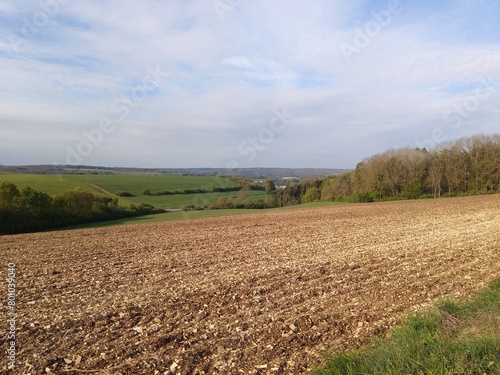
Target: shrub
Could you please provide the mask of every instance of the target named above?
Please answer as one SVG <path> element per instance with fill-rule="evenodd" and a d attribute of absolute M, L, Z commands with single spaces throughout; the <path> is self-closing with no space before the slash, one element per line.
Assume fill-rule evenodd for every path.
<path fill-rule="evenodd" d="M 120 197 L 133 197 L 134 195 L 128 192 L 118 192 L 116 195 Z"/>
<path fill-rule="evenodd" d="M 220 209 L 224 209 L 229 208 L 229 201 L 227 197 L 221 196 L 219 197 L 218 197 L 216 206 Z"/>
<path fill-rule="evenodd" d="M 172 191 L 161 191 L 156 194 L 158 195 L 173 195 L 176 193 Z"/>
<path fill-rule="evenodd" d="M 308 187 L 302 197 L 302 203 L 308 203 L 316 201 L 320 199 L 321 195 L 321 191 L 316 187 Z"/>
<path fill-rule="evenodd" d="M 372 195 L 368 193 L 359 193 L 354 196 L 354 200 L 355 202 L 364 203 L 369 203 L 374 202 L 374 199 Z"/>

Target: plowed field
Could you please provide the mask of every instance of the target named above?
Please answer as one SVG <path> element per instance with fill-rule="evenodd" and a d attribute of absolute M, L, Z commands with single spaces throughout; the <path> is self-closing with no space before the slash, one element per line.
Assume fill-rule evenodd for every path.
<path fill-rule="evenodd" d="M 374 335 L 384 333 L 407 311 L 420 308 L 443 296 L 467 297 L 500 273 L 500 195 L 481 197 L 337 206 L 309 209 L 280 210 L 261 214 L 158 224 L 56 232 L 0 237 L 1 276 L 4 281 L 9 261 L 16 263 L 17 299 L 17 373 L 77 373 L 88 372 L 118 374 L 295 374 L 308 372 L 326 350 L 359 345 Z M 4 318 L 0 330 L 0 345 L 6 358 L 8 325 Z M 2 296 L 2 308 L 5 312 L 6 298 Z M 5 371 L 7 361 L 2 357 L 2 367 Z"/>

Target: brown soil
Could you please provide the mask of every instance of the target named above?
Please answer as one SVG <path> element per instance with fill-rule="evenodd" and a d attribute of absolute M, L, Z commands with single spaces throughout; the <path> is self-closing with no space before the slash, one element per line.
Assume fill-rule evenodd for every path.
<path fill-rule="evenodd" d="M 43 233 L 2 237 L 0 244 L 1 275 L 3 280 L 10 261 L 17 264 L 17 373 L 79 374 L 87 370 L 97 373 L 123 374 L 295 374 L 307 372 L 318 363 L 325 351 L 360 345 L 374 335 L 385 333 L 406 312 L 420 308 L 443 296 L 467 297 L 500 274 L 500 195 L 481 197 L 337 206 L 309 209 L 278 210 L 269 213 L 157 224 Z M 0 346 L 7 349 L 5 321 L 0 328 Z M 6 360 L 2 360 L 1 370 L 5 372 Z"/>

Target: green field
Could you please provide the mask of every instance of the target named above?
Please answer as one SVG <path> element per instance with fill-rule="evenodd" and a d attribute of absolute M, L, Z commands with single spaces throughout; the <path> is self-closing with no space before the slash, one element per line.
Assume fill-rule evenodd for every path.
<path fill-rule="evenodd" d="M 10 181 L 16 184 L 20 188 L 28 186 L 36 190 L 42 191 L 50 195 L 54 195 L 71 189 L 77 187 L 98 192 L 92 185 L 96 185 L 106 190 L 115 194 L 121 191 L 127 191 L 135 195 L 141 194 L 143 189 L 147 188 L 154 192 L 165 190 L 170 190 L 216 186 L 228 187 L 237 185 L 230 180 L 218 177 L 202 176 L 189 176 L 154 174 L 136 174 L 132 175 L 122 174 L 117 175 L 69 174 L 65 175 L 45 174 L 18 174 L 0 173 L 0 182 L 5 181 Z"/>
<path fill-rule="evenodd" d="M 78 187 L 100 195 L 115 197 L 118 192 L 127 192 L 133 194 L 133 197 L 119 197 L 119 204 L 126 206 L 133 204 L 147 203 L 158 208 L 177 209 L 185 205 L 201 206 L 205 204 L 214 204 L 219 196 L 237 199 L 240 193 L 236 191 L 232 192 L 197 194 L 182 194 L 158 196 L 154 195 L 143 195 L 142 191 L 146 188 L 153 193 L 161 191 L 169 191 L 198 188 L 209 189 L 215 187 L 233 187 L 238 185 L 232 181 L 224 178 L 208 176 L 192 176 L 157 174 L 101 174 L 97 175 L 91 174 L 69 174 L 65 175 L 45 174 L 22 174 L 0 173 L 0 182 L 9 181 L 17 185 L 19 189 L 29 186 L 34 189 L 48 194 L 52 196 Z M 248 201 L 256 201 L 271 196 L 263 191 L 248 191 L 247 195 Z"/>

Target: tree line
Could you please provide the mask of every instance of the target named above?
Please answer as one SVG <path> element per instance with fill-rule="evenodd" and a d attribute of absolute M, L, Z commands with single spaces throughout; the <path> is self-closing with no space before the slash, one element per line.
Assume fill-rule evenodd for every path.
<path fill-rule="evenodd" d="M 222 187 L 200 188 L 192 188 L 171 190 L 167 190 L 159 191 L 155 193 L 151 192 L 148 188 L 143 189 L 142 194 L 145 195 L 153 195 L 157 196 L 168 195 L 191 194 L 205 194 L 209 193 L 230 192 L 234 192 L 239 191 L 246 186 L 232 186 L 230 187 Z M 251 190 L 263 191 L 266 190 L 264 185 L 253 184 L 247 187 Z"/>
<path fill-rule="evenodd" d="M 117 198 L 105 197 L 77 188 L 52 197 L 47 194 L 28 187 L 21 190 L 12 182 L 1 182 L 0 187 L 0 234 L 8 234 L 30 232 L 62 227 L 83 223 L 105 220 L 109 220 L 154 213 L 165 212 L 143 203 L 139 206 L 131 205 L 127 208 L 119 206 Z"/>
<path fill-rule="evenodd" d="M 322 179 L 306 179 L 277 191 L 276 198 L 278 207 L 321 200 L 330 201 L 369 202 L 386 200 L 448 197 L 466 195 L 500 193 L 500 135 L 478 135 L 444 143 L 433 150 L 404 148 L 389 150 L 366 159 L 359 163 L 354 170 Z"/>
<path fill-rule="evenodd" d="M 246 178 L 240 177 L 233 177 L 223 176 L 239 184 L 236 191 L 234 187 L 226 188 L 213 188 L 208 192 L 219 192 L 238 191 L 238 195 L 235 197 L 230 197 L 222 195 L 217 197 L 216 203 L 205 202 L 202 206 L 186 205 L 181 208 L 183 210 L 202 210 L 225 209 L 253 209 L 276 208 L 276 187 L 274 183 L 270 178 L 262 181 L 252 181 Z M 249 197 L 250 191 L 265 191 L 268 195 L 263 199 L 254 200 Z"/>

